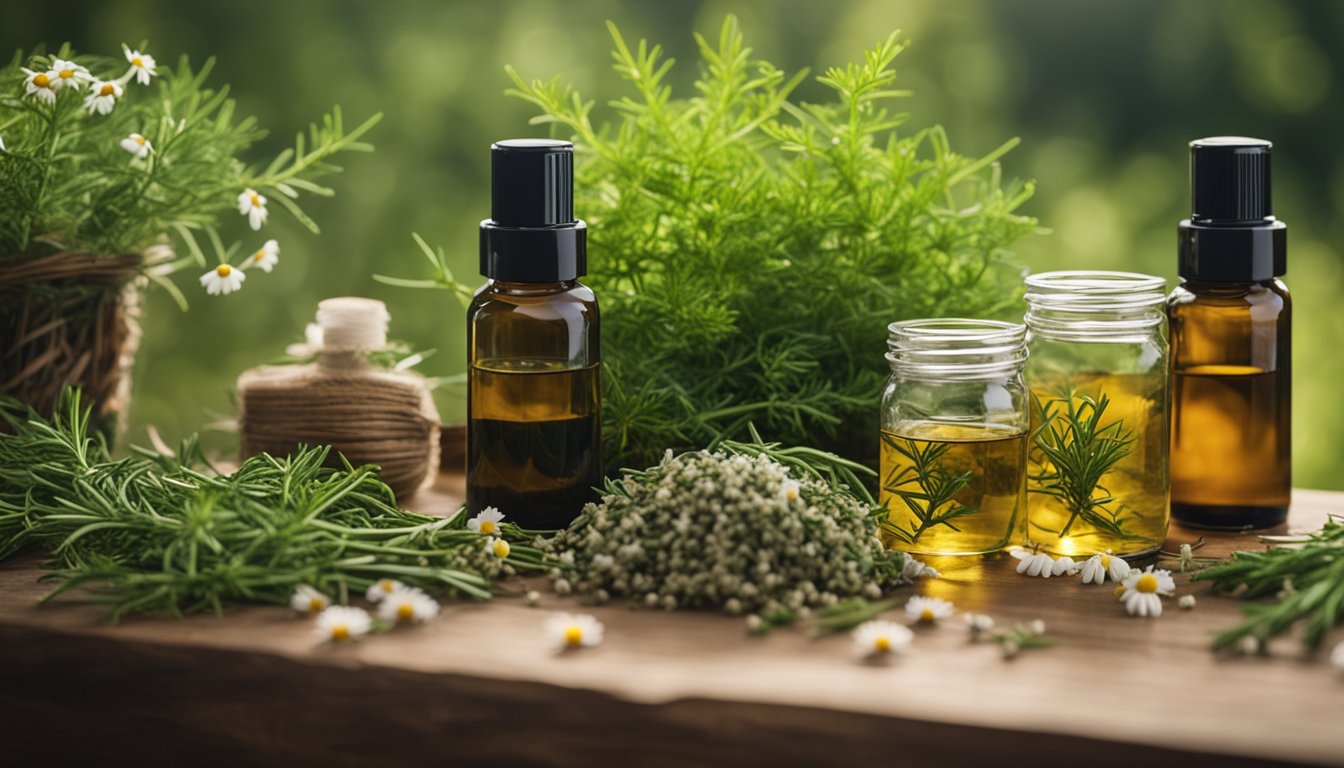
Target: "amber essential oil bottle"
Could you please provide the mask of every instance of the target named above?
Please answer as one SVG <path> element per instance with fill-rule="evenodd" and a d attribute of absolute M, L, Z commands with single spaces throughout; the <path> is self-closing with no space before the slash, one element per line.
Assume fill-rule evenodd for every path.
<path fill-rule="evenodd" d="M 563 141 L 521 139 L 496 142 L 492 147 L 492 212 L 480 227 L 480 265 L 487 282 L 478 290 L 468 310 L 468 407 L 467 506 L 472 515 L 491 505 L 509 520 L 527 528 L 563 528 L 574 519 L 601 480 L 599 340 L 598 307 L 593 291 L 576 280 L 586 272 L 586 224 L 574 218 L 572 204 L 572 144 Z"/>
<path fill-rule="evenodd" d="M 1183 283 L 1168 298 L 1172 363 L 1171 497 L 1173 518 L 1189 526 L 1223 529 L 1251 529 L 1284 523 L 1290 500 L 1290 345 L 1291 307 L 1288 289 L 1278 278 L 1286 272 L 1286 225 L 1272 216 L 1270 142 L 1240 137 L 1215 137 L 1191 142 L 1192 217 L 1179 223 L 1179 273 Z"/>

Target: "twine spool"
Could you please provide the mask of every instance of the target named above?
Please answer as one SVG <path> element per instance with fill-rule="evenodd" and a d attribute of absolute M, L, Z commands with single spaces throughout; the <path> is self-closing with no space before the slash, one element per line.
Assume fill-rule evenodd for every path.
<path fill-rule="evenodd" d="M 13 396 L 44 416 L 50 416 L 65 386 L 80 386 L 97 420 L 111 433 L 124 427 L 130 396 L 131 373 L 140 338 L 138 278 L 142 265 L 172 257 L 170 249 L 155 246 L 142 255 L 99 256 L 87 253 L 64 252 L 0 263 L 0 393 Z"/>
<path fill-rule="evenodd" d="M 325 300 L 319 305 L 318 320 L 323 330 L 323 345 L 316 364 L 265 366 L 245 372 L 239 379 L 241 448 L 244 458 L 263 452 L 278 456 L 290 455 L 301 445 L 328 445 L 354 465 L 373 464 L 381 468 L 380 477 L 390 486 L 400 502 L 408 501 L 420 488 L 433 482 L 438 463 L 439 418 L 424 378 L 414 373 L 376 370 L 367 363 L 366 352 L 384 347 L 389 316 L 383 303 L 365 299 L 345 298 Z M 339 467 L 340 459 L 334 452 L 328 463 Z"/>

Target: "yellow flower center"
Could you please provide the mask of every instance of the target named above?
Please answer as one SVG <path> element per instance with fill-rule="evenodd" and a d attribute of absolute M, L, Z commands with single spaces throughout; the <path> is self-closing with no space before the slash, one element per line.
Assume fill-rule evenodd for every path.
<path fill-rule="evenodd" d="M 38 87 L 44 88 L 49 86 L 50 80 L 47 74 L 43 73 L 39 73 L 34 76 L 32 83 Z"/>
<path fill-rule="evenodd" d="M 878 635 L 874 640 L 874 649 L 879 652 L 887 652 L 891 651 L 892 647 L 890 639 L 887 635 Z"/>
<path fill-rule="evenodd" d="M 491 521 L 482 521 L 480 524 L 480 532 L 486 534 L 492 534 L 498 529 L 495 523 Z"/>
<path fill-rule="evenodd" d="M 926 623 L 930 623 L 934 621 L 936 617 L 932 608 L 925 607 L 921 611 L 919 617 L 919 621 Z"/>
<path fill-rule="evenodd" d="M 222 264 L 217 267 L 215 271 L 218 276 L 222 278 L 228 277 L 231 273 L 231 267 L 226 264 Z"/>
<path fill-rule="evenodd" d="M 384 579 L 379 582 L 379 589 L 383 591 L 388 593 L 392 592 L 394 586 L 392 580 L 388 579 Z"/>
<path fill-rule="evenodd" d="M 1112 560 L 1112 556 L 1108 554 L 1102 554 L 1100 557 L 1100 562 L 1103 568 L 1109 569 Z"/>
<path fill-rule="evenodd" d="M 137 56 L 131 59 L 131 64 L 135 67 L 143 67 L 143 61 L 141 57 Z"/>
<path fill-rule="evenodd" d="M 259 195 L 255 192 L 253 192 L 250 199 L 252 207 L 257 208 L 261 207 L 262 205 Z"/>
<path fill-rule="evenodd" d="M 799 495 L 799 491 L 796 487 L 790 486 L 786 491 L 786 497 L 789 501 L 793 501 L 798 499 Z"/>
<path fill-rule="evenodd" d="M 350 628 L 343 624 L 338 624 L 331 628 L 331 640 L 350 640 Z"/>
<path fill-rule="evenodd" d="M 133 141 L 141 146 L 146 146 L 147 141 L 142 135 L 138 134 L 133 134 L 131 137 Z"/>
<path fill-rule="evenodd" d="M 1159 585 L 1157 577 L 1150 573 L 1145 573 L 1138 578 L 1135 587 L 1139 592 L 1146 593 L 1153 593 L 1157 592 Z"/>
<path fill-rule="evenodd" d="M 1122 585 L 1117 585 L 1114 590 L 1114 595 L 1118 598 L 1122 597 L 1126 592 L 1126 588 Z"/>
<path fill-rule="evenodd" d="M 415 613 L 412 605 L 408 602 L 404 602 L 399 605 L 396 614 L 398 619 L 402 621 L 408 621 L 414 618 Z"/>
<path fill-rule="evenodd" d="M 495 542 L 493 546 L 493 552 L 497 558 L 504 559 L 509 555 L 510 549 L 510 545 L 502 539 Z"/>
<path fill-rule="evenodd" d="M 583 637 L 582 629 L 576 625 L 569 625 L 564 632 L 564 641 L 566 646 L 575 647 L 581 645 Z"/>
<path fill-rule="evenodd" d="M 101 87 L 100 92 L 100 96 L 115 96 L 115 88 L 111 83 L 106 83 Z"/>
<path fill-rule="evenodd" d="M 70 69 L 63 69 L 58 72 L 60 78 L 65 79 L 69 79 L 73 78 L 75 74 L 74 70 Z"/>
<path fill-rule="evenodd" d="M 312 597 L 309 601 L 309 613 L 315 613 L 321 611 L 325 606 L 325 601 L 319 597 Z"/>

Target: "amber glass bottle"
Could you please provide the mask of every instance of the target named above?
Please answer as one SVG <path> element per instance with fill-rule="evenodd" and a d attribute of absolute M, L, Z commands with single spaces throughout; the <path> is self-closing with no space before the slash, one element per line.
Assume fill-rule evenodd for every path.
<path fill-rule="evenodd" d="M 1277 278 L 1286 271 L 1286 226 L 1272 215 L 1270 187 L 1270 142 L 1238 137 L 1218 137 L 1191 142 L 1192 215 L 1179 224 L 1180 284 L 1168 299 L 1172 354 L 1172 517 L 1189 526 L 1229 529 L 1264 528 L 1285 521 L 1290 499 L 1290 339 L 1291 305 L 1286 286 Z"/>
<path fill-rule="evenodd" d="M 481 274 L 488 278 L 467 309 L 467 508 L 473 513 L 495 506 L 508 520 L 527 528 L 563 528 L 575 518 L 601 479 L 601 423 L 597 298 L 577 279 L 585 272 L 585 224 L 573 217 L 573 145 L 563 141 L 516 139 L 491 146 L 492 215 L 481 223 Z"/>

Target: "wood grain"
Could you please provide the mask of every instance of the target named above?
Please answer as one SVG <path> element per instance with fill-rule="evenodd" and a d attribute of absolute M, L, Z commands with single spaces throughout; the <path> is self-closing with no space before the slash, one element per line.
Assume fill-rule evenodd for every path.
<path fill-rule="evenodd" d="M 1014 560 L 997 558 L 937 562 L 945 577 L 916 588 L 954 601 L 960 609 L 989 612 L 1002 624 L 1041 618 L 1059 645 L 1004 661 L 994 645 L 969 645 L 960 622 L 918 631 L 912 652 L 886 666 L 856 663 L 844 636 L 815 639 L 792 629 L 761 638 L 746 636 L 741 619 L 694 612 L 633 611 L 617 605 L 587 608 L 607 625 L 603 646 L 557 657 L 546 652 L 539 631 L 549 609 L 576 609 L 575 601 L 547 595 L 539 609 L 505 597 L 486 604 L 449 604 L 437 621 L 342 647 L 319 645 L 308 622 L 277 608 L 250 607 L 188 620 L 138 619 L 109 627 L 95 606 L 35 604 L 44 591 L 32 559 L 0 565 L 0 729 L 7 765 L 48 764 L 56 754 L 78 763 L 340 765 L 447 763 L 507 765 L 802 765 L 884 763 L 927 765 L 1083 761 L 1090 765 L 1166 765 L 1344 764 L 1344 684 L 1319 657 L 1305 658 L 1291 638 L 1275 643 L 1268 658 L 1221 658 L 1208 652 L 1210 633 L 1236 623 L 1239 604 L 1177 576 L 1178 592 L 1198 595 L 1198 607 L 1182 612 L 1170 600 L 1161 619 L 1128 618 L 1108 586 L 1083 586 L 1076 578 L 1030 579 L 1013 573 Z M 1291 521 L 1296 528 L 1316 528 L 1329 512 L 1344 513 L 1344 494 L 1298 491 Z M 419 503 L 443 512 L 460 498 L 460 478 L 448 477 Z M 1253 534 L 1209 536 L 1209 553 L 1259 546 Z M 1176 529 L 1169 547 L 1196 536 Z"/>

